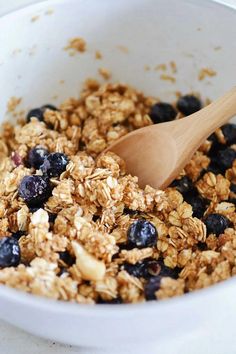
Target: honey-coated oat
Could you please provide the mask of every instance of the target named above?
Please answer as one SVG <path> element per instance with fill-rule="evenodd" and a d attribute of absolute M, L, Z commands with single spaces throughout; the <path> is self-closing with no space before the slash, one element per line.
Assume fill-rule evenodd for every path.
<path fill-rule="evenodd" d="M 127 85 L 106 83 L 101 85 L 94 80 L 87 80 L 79 98 L 71 98 L 62 103 L 59 109 L 43 108 L 43 122 L 32 116 L 28 123 L 20 122 L 15 125 L 4 123 L 0 141 L 0 240 L 13 237 L 18 241 L 21 257 L 20 263 L 12 266 L 3 266 L 0 270 L 0 283 L 30 293 L 55 299 L 89 304 L 100 303 L 131 303 L 177 296 L 217 283 L 236 274 L 236 216 L 235 209 L 236 191 L 231 188 L 236 181 L 236 161 L 223 170 L 214 167 L 214 148 L 230 148 L 221 129 L 197 151 L 177 180 L 166 191 L 156 190 L 150 186 L 141 189 L 138 184 L 138 178 L 127 174 L 124 161 L 118 156 L 110 152 L 103 154 L 103 150 L 119 138 L 133 130 L 152 124 L 149 113 L 156 100 Z M 41 176 L 52 189 L 46 201 L 40 205 L 31 204 L 23 199 L 19 190 L 29 175 Z M 28 161 L 29 151 L 40 145 L 48 154 L 59 153 L 59 158 L 68 157 L 61 170 L 55 167 L 48 178 L 42 173 L 49 168 L 46 161 L 43 168 L 35 169 L 32 162 Z M 222 233 L 210 233 L 206 219 L 210 214 L 217 224 L 217 215 L 221 215 L 227 222 Z M 68 47 L 81 51 L 85 51 L 85 43 L 78 39 L 73 39 Z M 147 240 L 149 234 L 138 234 L 140 225 L 150 232 L 150 223 L 155 230 L 151 243 Z M 130 243 L 131 236 L 141 238 L 137 245 Z M 181 113 L 177 112 L 177 118 L 186 119 Z M 135 224 L 139 219 L 143 223 Z M 171 68 L 176 71 L 175 64 Z"/>

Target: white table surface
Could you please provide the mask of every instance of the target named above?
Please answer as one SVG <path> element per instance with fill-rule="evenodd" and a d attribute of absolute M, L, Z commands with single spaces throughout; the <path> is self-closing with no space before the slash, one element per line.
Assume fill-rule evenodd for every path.
<path fill-rule="evenodd" d="M 236 342 L 231 339 L 235 338 L 234 329 L 222 340 L 220 331 L 219 332 L 211 333 L 211 328 L 202 328 L 201 333 L 195 333 L 190 336 L 176 340 L 176 343 L 171 342 L 171 347 L 167 344 L 163 347 L 159 348 L 158 343 L 149 346 L 141 347 L 134 346 L 127 348 L 123 347 L 108 349 L 91 349 L 73 347 L 68 345 L 64 345 L 42 339 L 31 335 L 0 320 L 0 354 L 86 354 L 170 354 L 236 354 Z M 0 0 L 0 15 L 7 13 L 13 10 L 38 1 L 39 0 Z M 236 0 L 221 0 L 220 2 L 228 4 L 236 8 Z M 214 353 L 212 350 L 211 342 L 214 342 Z M 217 346 L 217 352 L 215 349 Z"/>

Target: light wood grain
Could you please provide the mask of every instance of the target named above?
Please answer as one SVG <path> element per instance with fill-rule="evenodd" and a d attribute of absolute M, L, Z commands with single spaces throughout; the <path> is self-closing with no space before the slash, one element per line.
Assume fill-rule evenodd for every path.
<path fill-rule="evenodd" d="M 171 122 L 158 124 L 139 129 L 123 137 L 107 149 L 113 151 L 125 160 L 128 173 L 139 177 L 139 185 L 143 187 L 148 184 L 156 188 L 166 188 L 178 175 L 191 158 L 194 153 L 206 139 L 210 135 L 219 127 L 225 123 L 236 114 L 236 86 L 233 89 L 220 98 L 201 110 L 183 119 L 177 120 Z"/>

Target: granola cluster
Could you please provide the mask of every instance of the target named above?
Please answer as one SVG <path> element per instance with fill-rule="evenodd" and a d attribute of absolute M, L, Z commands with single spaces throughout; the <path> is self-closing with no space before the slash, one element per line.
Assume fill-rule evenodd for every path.
<path fill-rule="evenodd" d="M 207 140 L 195 154 L 177 180 L 164 191 L 156 190 L 150 186 L 141 189 L 138 184 L 138 178 L 127 174 L 124 161 L 113 153 L 102 153 L 106 147 L 130 131 L 155 123 L 155 115 L 160 114 L 161 104 L 155 106 L 158 101 L 126 85 L 109 83 L 101 85 L 94 80 L 88 80 L 84 86 L 79 99 L 71 98 L 61 104 L 59 109 L 49 105 L 41 107 L 41 115 L 35 112 L 28 116 L 27 121 L 20 121 L 15 125 L 4 123 L 0 141 L 0 283 L 23 291 L 56 299 L 90 304 L 99 303 L 131 303 L 172 297 L 203 288 L 226 279 L 236 273 L 236 215 L 235 211 L 236 191 L 236 159 L 230 157 L 235 151 L 236 135 L 232 137 L 235 127 L 220 129 Z M 44 185 L 36 185 L 40 198 L 30 200 L 32 191 L 27 190 L 28 176 L 36 176 L 50 185 L 50 193 L 43 199 Z M 35 168 L 29 161 L 29 152 L 40 146 L 40 156 L 46 159 L 41 167 Z M 9 250 L 6 246 L 9 239 L 14 239 L 15 250 L 19 248 L 12 264 L 10 260 Z M 177 119 L 185 119 L 179 107 L 173 104 Z M 60 164 L 49 166 L 55 156 L 60 157 Z M 214 157 L 220 152 L 220 156 L 215 162 Z M 160 121 L 167 119 L 164 113 Z M 44 172 L 51 172 L 45 177 Z"/>

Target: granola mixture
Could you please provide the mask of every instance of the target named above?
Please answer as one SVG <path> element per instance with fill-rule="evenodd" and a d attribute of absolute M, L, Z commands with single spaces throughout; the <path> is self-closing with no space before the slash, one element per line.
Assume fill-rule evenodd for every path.
<path fill-rule="evenodd" d="M 80 98 L 70 98 L 58 108 L 48 105 L 30 110 L 25 120 L 15 125 L 4 123 L 0 144 L 0 283 L 27 292 L 56 299 L 90 304 L 99 303 L 131 303 L 169 298 L 209 286 L 233 276 L 236 272 L 236 159 L 236 125 L 228 124 L 219 129 L 200 147 L 179 177 L 164 191 L 147 186 L 144 190 L 139 188 L 137 177 L 126 174 L 124 161 L 113 153 L 101 154 L 107 146 L 134 129 L 174 119 L 182 119 L 201 108 L 202 101 L 194 95 L 182 96 L 172 105 L 144 95 L 128 85 L 107 83 L 100 86 L 95 80 L 88 80 L 83 88 Z"/>

